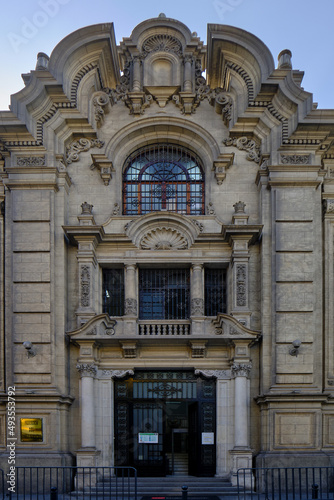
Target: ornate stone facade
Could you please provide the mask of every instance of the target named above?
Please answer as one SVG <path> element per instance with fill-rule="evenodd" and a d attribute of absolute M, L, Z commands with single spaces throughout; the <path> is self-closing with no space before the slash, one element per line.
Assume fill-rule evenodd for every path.
<path fill-rule="evenodd" d="M 49 57 L 39 54 L 38 70 L 25 77 L 25 88 L 12 96 L 11 110 L 0 113 L 0 468 L 7 468 L 8 451 L 4 432 L 9 381 L 17 390 L 17 418 L 43 418 L 43 443 L 25 443 L 17 433 L 17 452 L 23 465 L 36 465 L 53 460 L 53 465 L 93 463 L 103 467 L 127 462 L 127 450 L 138 448 L 130 431 L 129 408 L 138 409 L 126 394 L 126 389 L 154 373 L 155 385 L 146 394 L 180 395 L 185 386 L 192 397 L 180 397 L 187 410 L 185 430 L 195 405 L 202 413 L 197 431 L 199 468 L 207 474 L 233 478 L 241 464 L 264 466 L 281 466 L 330 465 L 334 459 L 334 312 L 332 303 L 334 292 L 334 110 L 323 112 L 312 105 L 312 95 L 301 87 L 303 73 L 293 69 L 290 51 L 281 52 L 277 68 L 269 49 L 255 36 L 230 26 L 209 25 L 207 45 L 183 23 L 161 16 L 140 24 L 117 45 L 111 23 L 88 27 L 63 39 Z M 210 445 L 202 445 L 202 429 L 208 428 Z M 148 410 L 156 403 L 153 397 L 145 398 Z M 123 439 L 114 435 L 117 418 Z M 290 353 L 298 344 L 298 356 Z"/>

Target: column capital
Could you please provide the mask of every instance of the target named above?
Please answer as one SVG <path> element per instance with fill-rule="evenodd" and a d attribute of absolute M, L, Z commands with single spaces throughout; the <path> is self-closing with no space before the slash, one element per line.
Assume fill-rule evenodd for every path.
<path fill-rule="evenodd" d="M 86 363 L 78 363 L 76 366 L 77 369 L 82 379 L 84 377 L 89 377 L 94 378 L 97 373 L 97 368 L 95 364 L 91 363 L 92 364 Z"/>
<path fill-rule="evenodd" d="M 233 363 L 232 367 L 231 368 L 232 374 L 235 378 L 238 377 L 244 377 L 249 378 L 252 367 L 252 366 L 251 362 L 247 363 Z"/>
<path fill-rule="evenodd" d="M 191 265 L 193 270 L 196 270 L 201 271 L 204 267 L 204 263 L 192 263 Z"/>

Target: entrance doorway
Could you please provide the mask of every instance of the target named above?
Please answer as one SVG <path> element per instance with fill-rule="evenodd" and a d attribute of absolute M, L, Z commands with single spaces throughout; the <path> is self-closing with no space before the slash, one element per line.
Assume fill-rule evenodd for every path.
<path fill-rule="evenodd" d="M 138 371 L 132 376 L 115 382 L 115 465 L 134 466 L 140 476 L 162 476 L 183 473 L 198 476 L 213 476 L 215 472 L 215 429 L 216 399 L 215 380 L 202 378 L 191 371 Z"/>

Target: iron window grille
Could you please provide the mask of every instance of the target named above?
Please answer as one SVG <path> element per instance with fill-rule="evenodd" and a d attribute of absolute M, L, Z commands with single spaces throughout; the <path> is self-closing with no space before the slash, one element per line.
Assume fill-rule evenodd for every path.
<path fill-rule="evenodd" d="M 190 288 L 190 269 L 167 269 L 140 269 L 139 278 L 139 319 L 161 319 L 180 320 L 189 318 Z"/>
<path fill-rule="evenodd" d="M 226 269 L 220 268 L 205 268 L 205 316 L 215 316 L 219 313 L 226 313 Z"/>
<path fill-rule="evenodd" d="M 123 214 L 128 215 L 140 215 L 156 211 L 165 210 L 190 215 L 200 215 L 205 213 L 204 196 L 204 171 L 199 157 L 187 149 L 178 145 L 166 144 L 156 144 L 141 148 L 130 155 L 126 162 L 123 179 Z"/>
<path fill-rule="evenodd" d="M 103 312 L 109 314 L 109 316 L 124 316 L 124 269 L 115 268 L 113 269 L 103 269 Z"/>

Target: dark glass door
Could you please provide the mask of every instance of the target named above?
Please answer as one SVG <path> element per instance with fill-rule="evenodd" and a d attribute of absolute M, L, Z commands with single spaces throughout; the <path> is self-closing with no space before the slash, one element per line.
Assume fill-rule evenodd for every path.
<path fill-rule="evenodd" d="M 188 454 L 188 471 L 190 475 L 198 476 L 203 475 L 212 477 L 215 473 L 215 413 L 216 409 L 215 390 L 215 379 L 208 380 L 196 377 L 192 371 L 138 371 L 131 377 L 115 381 L 115 457 L 116 465 L 133 466 L 137 469 L 139 476 L 164 476 L 173 472 L 172 461 L 176 454 Z"/>
<path fill-rule="evenodd" d="M 198 454 L 199 444 L 199 433 L 198 410 L 198 403 L 196 402 L 189 405 L 188 411 L 189 433 L 188 459 L 189 469 L 189 475 L 197 476 L 199 472 Z"/>

